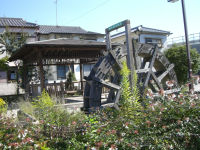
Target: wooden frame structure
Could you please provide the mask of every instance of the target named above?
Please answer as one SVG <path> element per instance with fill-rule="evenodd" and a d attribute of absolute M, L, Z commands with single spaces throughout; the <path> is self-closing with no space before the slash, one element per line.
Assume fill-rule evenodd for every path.
<path fill-rule="evenodd" d="M 28 43 L 23 46 L 15 52 L 13 54 L 10 58 L 9 61 L 21 60 L 23 61 L 24 69 L 24 75 L 23 73 L 25 91 L 28 93 L 30 92 L 28 88 L 28 67 L 31 66 L 39 66 L 39 74 L 40 80 L 41 90 L 45 88 L 45 79 L 44 70 L 43 66 L 50 65 L 65 65 L 76 64 L 75 60 L 79 59 L 80 68 L 80 72 L 81 90 L 83 90 L 83 83 L 82 64 L 91 63 L 96 63 L 99 57 L 103 55 L 103 51 L 107 50 L 106 49 L 106 44 L 105 42 L 101 42 L 84 40 L 75 40 L 67 39 L 61 38 L 63 39 L 57 39 L 41 41 L 31 42 L 33 43 Z"/>

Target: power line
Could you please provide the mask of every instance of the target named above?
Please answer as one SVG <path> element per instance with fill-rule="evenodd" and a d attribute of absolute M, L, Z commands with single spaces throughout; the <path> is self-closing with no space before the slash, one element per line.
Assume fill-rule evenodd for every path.
<path fill-rule="evenodd" d="M 69 24 L 87 15 L 92 12 L 101 7 L 110 1 L 112 0 L 106 0 L 104 1 L 103 2 L 99 4 L 95 7 L 87 11 L 81 15 L 76 17 L 68 22 L 66 23 Z"/>

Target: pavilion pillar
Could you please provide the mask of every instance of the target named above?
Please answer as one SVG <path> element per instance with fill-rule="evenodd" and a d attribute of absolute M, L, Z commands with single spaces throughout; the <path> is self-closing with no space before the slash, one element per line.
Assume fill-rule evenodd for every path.
<path fill-rule="evenodd" d="M 38 59 L 39 73 L 40 78 L 41 92 L 41 94 L 44 88 L 45 90 L 45 78 L 43 64 L 42 57 L 42 53 L 40 52 L 37 54 L 39 55 Z"/>
<path fill-rule="evenodd" d="M 23 62 L 23 78 L 22 76 L 23 80 L 23 84 L 22 82 L 23 86 L 24 90 L 25 88 L 25 100 L 27 100 L 30 95 L 30 90 L 28 78 L 28 65 L 26 61 L 24 59 Z"/>
<path fill-rule="evenodd" d="M 80 60 L 80 77 L 81 87 L 81 91 L 83 91 L 83 65 L 81 59 Z"/>

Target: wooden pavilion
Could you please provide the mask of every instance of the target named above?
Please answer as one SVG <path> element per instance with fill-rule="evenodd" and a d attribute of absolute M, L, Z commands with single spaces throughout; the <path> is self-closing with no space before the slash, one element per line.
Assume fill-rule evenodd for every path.
<path fill-rule="evenodd" d="M 80 74 L 81 90 L 83 90 L 83 75 L 82 64 L 89 63 L 95 63 L 99 57 L 103 55 L 102 51 L 106 50 L 106 44 L 105 42 L 101 42 L 84 40 L 75 40 L 67 39 L 61 38 L 63 39 L 55 39 L 51 40 L 39 41 L 28 43 L 24 45 L 19 49 L 15 52 L 13 54 L 10 58 L 9 61 L 21 60 L 23 61 L 24 71 L 23 77 L 24 85 L 26 93 L 29 93 L 28 68 L 30 66 L 38 66 L 39 68 L 39 73 L 41 90 L 45 88 L 45 81 L 44 66 L 55 65 L 70 65 L 76 63 L 74 60 L 79 58 L 80 70 Z"/>

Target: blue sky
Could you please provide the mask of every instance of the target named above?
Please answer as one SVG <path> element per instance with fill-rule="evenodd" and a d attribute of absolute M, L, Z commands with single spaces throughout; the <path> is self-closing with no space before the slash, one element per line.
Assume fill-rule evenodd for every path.
<path fill-rule="evenodd" d="M 58 25 L 73 26 L 80 26 L 85 29 L 91 31 L 97 32 L 104 33 L 105 28 L 116 23 L 126 19 L 131 19 L 131 27 L 134 27 L 140 25 L 147 27 L 155 28 L 169 31 L 173 33 L 170 37 L 174 37 L 184 35 L 184 30 L 182 13 L 181 2 L 180 0 L 175 3 L 168 3 L 167 0 L 57 0 L 58 16 Z M 55 0 L 0 0 L 0 17 L 11 17 L 22 18 L 30 22 L 34 22 L 38 24 L 45 25 L 56 25 L 56 9 Z M 188 30 L 189 34 L 196 33 L 200 33 L 200 0 L 185 0 L 186 9 L 188 26 Z"/>

